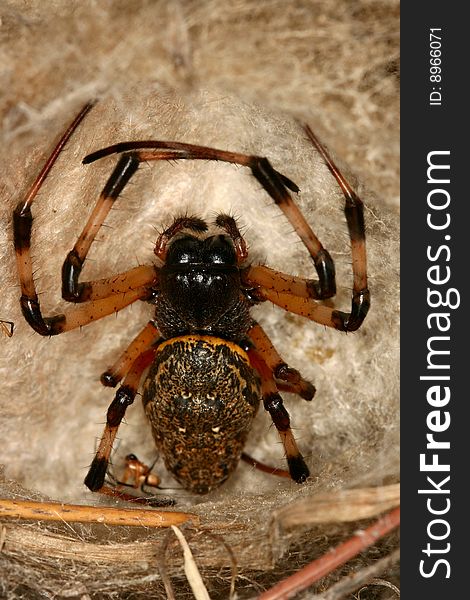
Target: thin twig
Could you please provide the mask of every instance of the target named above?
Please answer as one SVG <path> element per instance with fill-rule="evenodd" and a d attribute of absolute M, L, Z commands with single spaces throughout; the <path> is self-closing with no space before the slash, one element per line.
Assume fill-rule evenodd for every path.
<path fill-rule="evenodd" d="M 136 509 L 127 509 L 107 507 L 65 504 L 59 503 L 18 500 L 0 499 L 0 518 L 14 518 L 28 520 L 79 522 L 86 523 L 97 523 L 109 525 L 116 525 L 150 527 L 167 527 L 191 521 L 196 525 L 199 521 L 198 516 L 190 513 Z"/>
<path fill-rule="evenodd" d="M 297 572 L 258 596 L 258 600 L 286 600 L 293 597 L 297 593 L 307 588 L 376 542 L 399 525 L 400 521 L 400 508 L 398 507 L 380 518 L 373 524 L 364 530 L 357 533 L 345 542 L 334 548 L 318 559 L 313 561 Z"/>

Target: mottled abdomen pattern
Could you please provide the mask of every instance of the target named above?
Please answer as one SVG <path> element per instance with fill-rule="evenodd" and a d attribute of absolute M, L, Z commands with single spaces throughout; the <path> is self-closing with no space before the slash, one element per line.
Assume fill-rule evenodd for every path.
<path fill-rule="evenodd" d="M 258 376 L 250 366 L 248 356 L 238 345 L 215 337 L 190 335 L 171 339 L 161 344 L 143 386 L 143 401 L 157 447 L 162 454 L 167 468 L 184 487 L 193 492 L 203 494 L 218 486 L 227 479 L 237 465 L 260 402 L 260 385 Z"/>

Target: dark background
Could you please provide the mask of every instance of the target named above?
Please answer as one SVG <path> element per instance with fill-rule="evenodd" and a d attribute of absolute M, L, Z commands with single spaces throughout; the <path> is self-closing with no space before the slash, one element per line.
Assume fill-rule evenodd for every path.
<path fill-rule="evenodd" d="M 401 219 L 402 317 L 401 321 L 402 485 L 402 598 L 440 598 L 463 597 L 467 575 L 466 540 L 469 529 L 465 508 L 469 503 L 466 489 L 468 449 L 467 393 L 465 387 L 464 369 L 468 354 L 466 345 L 469 329 L 466 317 L 466 304 L 468 281 L 466 264 L 468 259 L 467 234 L 468 193 L 466 183 L 468 168 L 466 97 L 465 89 L 468 70 L 468 53 L 464 50 L 468 35 L 465 19 L 456 4 L 431 1 L 419 6 L 415 3 L 402 3 L 401 158 L 401 190 L 402 213 Z M 431 408 L 426 401 L 426 391 L 431 383 L 419 381 L 419 376 L 425 374 L 428 336 L 433 334 L 426 328 L 426 317 L 432 310 L 427 306 L 426 297 L 427 245 L 437 247 L 446 233 L 451 234 L 451 279 L 447 287 L 459 288 L 462 304 L 455 310 L 440 308 L 451 313 L 452 327 L 447 335 L 451 335 L 450 374 L 451 400 L 446 409 L 451 412 L 451 427 L 440 437 L 451 441 L 451 451 L 440 451 L 440 463 L 448 457 L 450 461 L 451 510 L 441 517 L 449 521 L 451 530 L 449 538 L 441 542 L 430 542 L 436 547 L 451 543 L 450 554 L 433 556 L 446 558 L 451 563 L 451 578 L 445 580 L 445 568 L 440 566 L 433 577 L 426 579 L 419 575 L 419 561 L 425 557 L 428 568 L 433 563 L 422 552 L 428 541 L 426 526 L 435 517 L 426 510 L 426 496 L 416 494 L 426 481 L 426 473 L 419 472 L 419 454 L 425 452 L 426 436 L 426 416 Z M 426 182 L 427 152 L 448 149 L 450 153 L 450 198 L 451 226 L 444 232 L 433 232 L 426 224 L 427 207 L 426 198 L 430 188 Z M 442 29 L 442 84 L 443 100 L 441 107 L 427 105 L 432 85 L 429 81 L 429 29 L 433 27 Z M 435 482 L 441 481 L 447 474 L 435 472 Z"/>

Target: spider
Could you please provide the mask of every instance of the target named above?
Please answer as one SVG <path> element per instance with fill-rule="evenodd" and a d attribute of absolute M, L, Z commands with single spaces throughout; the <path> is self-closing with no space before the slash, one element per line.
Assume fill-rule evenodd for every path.
<path fill-rule="evenodd" d="M 328 327 L 347 332 L 359 329 L 368 311 L 370 299 L 367 283 L 363 204 L 308 126 L 304 130 L 344 192 L 346 220 L 351 241 L 353 284 L 351 311 L 345 313 L 318 302 L 336 295 L 334 262 L 306 221 L 291 195 L 300 191 L 292 181 L 273 168 L 267 158 L 183 143 L 151 140 L 122 142 L 93 152 L 83 159 L 84 165 L 113 154 L 121 155 L 76 243 L 66 257 L 62 270 L 62 298 L 78 306 L 68 308 L 63 314 L 44 316 L 37 296 L 31 261 L 32 202 L 65 144 L 92 106 L 89 102 L 68 127 L 24 199 L 16 207 L 13 218 L 15 248 L 21 292 L 20 306 L 27 322 L 39 335 L 52 336 L 80 327 L 119 311 L 139 299 L 154 306 L 154 315 L 118 359 L 101 377 L 102 385 L 114 387 L 121 383 L 108 409 L 103 435 L 84 482 L 91 491 L 102 491 L 115 436 L 128 406 L 132 404 L 143 378 L 143 402 L 155 441 L 167 468 L 185 489 L 203 495 L 223 483 L 236 468 L 260 401 L 270 415 L 284 447 L 290 477 L 297 483 L 305 482 L 310 472 L 297 446 L 280 391 L 291 392 L 311 401 L 316 389 L 282 359 L 261 326 L 250 315 L 251 306 L 266 301 Z M 197 216 L 179 216 L 157 238 L 154 251 L 158 264 L 142 265 L 117 275 L 94 281 L 80 281 L 81 271 L 90 248 L 111 207 L 143 161 L 182 159 L 219 160 L 247 167 L 291 223 L 312 258 L 318 280 L 299 278 L 248 262 L 247 246 L 234 217 L 219 213 L 214 224 L 218 232 L 209 236 L 207 223 Z"/>

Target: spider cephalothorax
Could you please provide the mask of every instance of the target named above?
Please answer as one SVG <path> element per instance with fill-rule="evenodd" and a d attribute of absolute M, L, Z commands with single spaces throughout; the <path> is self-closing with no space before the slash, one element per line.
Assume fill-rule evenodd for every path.
<path fill-rule="evenodd" d="M 192 332 L 210 333 L 224 337 L 224 331 L 229 326 L 231 318 L 238 318 L 237 311 L 242 311 L 246 321 L 250 317 L 240 303 L 240 275 L 236 252 L 233 242 L 228 236 L 219 234 L 202 239 L 188 235 L 175 239 L 169 246 L 164 264 L 159 271 L 158 289 L 155 297 L 156 311 L 155 319 L 162 334 L 166 337 Z M 186 227 L 194 228 L 192 222 L 200 224 L 199 220 L 185 218 Z M 221 215 L 224 219 L 234 220 L 227 216 Z"/>
<path fill-rule="evenodd" d="M 274 422 L 283 444 L 291 478 L 301 484 L 310 474 L 290 429 L 290 419 L 279 391 L 290 391 L 310 401 L 316 389 L 283 361 L 259 324 L 250 316 L 252 304 L 267 301 L 321 324 L 344 332 L 359 329 L 370 307 L 367 280 L 363 206 L 308 126 L 304 129 L 342 189 L 345 199 L 345 214 L 351 240 L 353 276 L 351 312 L 340 311 L 318 302 L 334 296 L 336 288 L 334 263 L 302 215 L 290 194 L 299 190 L 292 181 L 274 169 L 266 158 L 182 143 L 151 140 L 124 142 L 97 151 L 84 158 L 86 164 L 116 153 L 121 155 L 74 247 L 66 257 L 62 271 L 62 298 L 78 305 L 52 317 L 43 317 L 33 276 L 30 247 L 32 224 L 31 204 L 61 150 L 92 105 L 86 105 L 67 129 L 24 200 L 19 203 L 13 214 L 15 249 L 22 294 L 20 302 L 25 319 L 39 334 L 49 336 L 71 330 L 118 311 L 139 299 L 154 305 L 154 315 L 113 366 L 100 376 L 103 385 L 114 387 L 122 382 L 109 408 L 105 429 L 85 482 L 93 492 L 103 487 L 114 439 L 127 407 L 133 402 L 147 368 L 148 372 L 143 384 L 143 401 L 155 440 L 168 468 L 185 488 L 204 494 L 225 481 L 236 467 L 260 400 Z M 159 264 L 143 265 L 111 277 L 89 282 L 79 281 L 86 256 L 111 207 L 143 161 L 180 159 L 218 160 L 246 166 L 287 217 L 310 254 L 319 279 L 313 280 L 287 275 L 264 266 L 249 264 L 246 244 L 233 217 L 221 213 L 214 222 L 219 231 L 209 236 L 207 224 L 199 217 L 181 216 L 159 235 L 154 248 Z"/>

